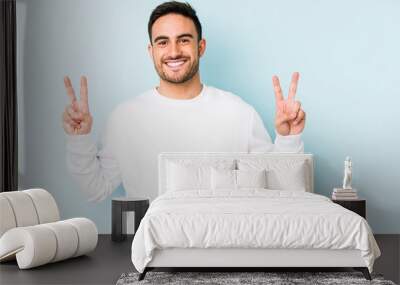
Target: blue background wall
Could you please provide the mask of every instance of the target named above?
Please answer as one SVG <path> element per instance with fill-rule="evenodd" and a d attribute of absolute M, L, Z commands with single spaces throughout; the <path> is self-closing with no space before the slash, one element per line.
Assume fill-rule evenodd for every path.
<path fill-rule="evenodd" d="M 367 217 L 375 233 L 400 233 L 400 149 L 399 119 L 400 93 L 399 74 L 400 62 L 400 36 L 399 1 L 370 1 L 366 0 L 344 1 L 260 1 L 204 1 L 189 1 L 195 7 L 202 22 L 208 45 L 206 53 L 201 62 L 201 73 L 203 82 L 235 93 L 254 106 L 261 115 L 268 130 L 273 138 L 274 98 L 270 77 L 275 73 L 280 76 L 283 87 L 287 91 L 292 71 L 299 71 L 301 75 L 297 97 L 302 103 L 308 117 L 303 137 L 306 151 L 315 154 L 316 176 L 316 193 L 330 195 L 332 188 L 341 185 L 345 155 L 350 155 L 353 160 L 353 184 L 367 200 Z M 66 170 L 64 132 L 62 128 L 61 115 L 68 101 L 63 84 L 63 76 L 69 74 L 77 88 L 80 74 L 86 74 L 89 82 L 89 101 L 94 120 L 93 139 L 97 140 L 111 110 L 119 103 L 158 84 L 158 78 L 147 53 L 147 21 L 151 11 L 161 1 L 51 0 L 17 0 L 18 34 L 18 83 L 20 155 L 20 188 L 42 187 L 49 190 L 56 198 L 63 218 L 85 216 L 95 221 L 101 233 L 110 233 L 111 207 L 110 198 L 98 204 L 88 203 Z M 112 196 L 124 195 L 123 189 L 119 188 Z"/>

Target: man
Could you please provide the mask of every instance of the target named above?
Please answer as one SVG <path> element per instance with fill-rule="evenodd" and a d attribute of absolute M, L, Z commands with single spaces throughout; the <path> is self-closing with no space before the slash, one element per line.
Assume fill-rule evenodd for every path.
<path fill-rule="evenodd" d="M 303 143 L 300 136 L 305 124 L 305 114 L 295 96 L 299 74 L 293 73 L 288 99 L 284 99 L 278 77 L 274 76 L 273 81 L 276 100 L 276 139 L 274 145 L 255 109 L 235 95 L 201 83 L 199 69 L 199 60 L 206 50 L 206 42 L 202 36 L 201 25 L 195 12 L 189 4 L 172 1 L 159 5 L 151 14 L 148 25 L 150 42 L 148 50 L 160 79 L 159 86 L 144 93 L 116 107 L 109 117 L 102 139 L 102 147 L 98 149 L 91 139 L 90 134 L 93 120 L 89 110 L 87 78 L 81 77 L 80 102 L 75 96 L 71 81 L 65 76 L 64 81 L 71 104 L 67 106 L 63 114 L 63 123 L 67 141 L 67 161 L 68 169 L 91 201 L 101 201 L 115 190 L 122 182 L 128 196 L 144 196 L 153 199 L 157 196 L 158 154 L 162 152 L 267 152 L 275 151 L 290 152 L 303 152 Z"/>

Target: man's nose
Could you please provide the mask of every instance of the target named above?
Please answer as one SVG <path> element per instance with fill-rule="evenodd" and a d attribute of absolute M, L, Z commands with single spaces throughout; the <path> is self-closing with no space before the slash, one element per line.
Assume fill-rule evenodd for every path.
<path fill-rule="evenodd" d="M 174 58 L 179 56 L 181 52 L 180 47 L 178 43 L 174 43 L 174 41 L 170 46 L 170 56 Z"/>

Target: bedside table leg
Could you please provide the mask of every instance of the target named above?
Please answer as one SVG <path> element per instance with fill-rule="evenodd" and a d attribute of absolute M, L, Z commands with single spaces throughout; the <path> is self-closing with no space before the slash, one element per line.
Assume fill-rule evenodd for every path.
<path fill-rule="evenodd" d="M 121 241 L 123 240 L 122 229 L 122 207 L 121 203 L 112 203 L 112 241 Z"/>
<path fill-rule="evenodd" d="M 140 223 L 144 216 L 148 208 L 148 204 L 141 206 L 136 208 L 135 211 L 135 234 L 137 230 L 140 224 Z"/>

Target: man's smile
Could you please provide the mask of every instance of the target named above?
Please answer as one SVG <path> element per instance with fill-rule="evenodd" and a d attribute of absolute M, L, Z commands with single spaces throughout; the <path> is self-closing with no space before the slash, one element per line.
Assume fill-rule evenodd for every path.
<path fill-rule="evenodd" d="M 170 69 L 174 70 L 178 70 L 183 66 L 186 61 L 187 63 L 187 60 L 185 59 L 178 59 L 174 60 L 169 60 L 165 61 L 165 63 Z"/>

